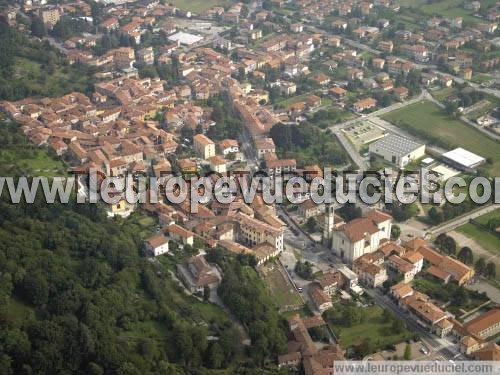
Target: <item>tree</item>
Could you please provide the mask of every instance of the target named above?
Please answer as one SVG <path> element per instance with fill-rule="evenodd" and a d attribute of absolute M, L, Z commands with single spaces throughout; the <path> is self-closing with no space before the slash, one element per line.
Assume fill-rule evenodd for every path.
<path fill-rule="evenodd" d="M 45 25 L 40 17 L 33 17 L 31 21 L 31 31 L 32 35 L 41 38 L 45 37 L 47 35 L 47 31 Z"/>
<path fill-rule="evenodd" d="M 452 237 L 448 236 L 446 237 L 444 244 L 443 249 L 446 253 L 454 255 L 456 252 L 456 242 Z"/>
<path fill-rule="evenodd" d="M 313 217 L 309 217 L 306 222 L 305 224 L 305 228 L 307 232 L 312 233 L 316 232 L 318 227 L 318 225 L 317 220 Z"/>
<path fill-rule="evenodd" d="M 472 250 L 468 247 L 466 246 L 461 248 L 457 255 L 457 258 L 461 261 L 466 264 L 472 264 L 473 262 L 473 255 Z"/>
<path fill-rule="evenodd" d="M 204 301 L 209 301 L 210 297 L 211 291 L 209 286 L 205 285 L 204 287 L 203 298 L 204 296 Z"/>
<path fill-rule="evenodd" d="M 475 266 L 476 273 L 479 275 L 483 275 L 485 273 L 486 269 L 486 262 L 484 258 L 482 257 L 481 257 L 476 261 Z"/>
<path fill-rule="evenodd" d="M 486 266 L 485 275 L 489 278 L 495 278 L 496 276 L 496 264 L 493 262 L 488 262 L 488 264 Z"/>
<path fill-rule="evenodd" d="M 411 358 L 411 345 L 408 343 L 407 343 L 405 348 L 404 357 L 405 360 L 410 360 Z"/>
<path fill-rule="evenodd" d="M 219 343 L 218 342 L 214 342 L 210 347 L 208 357 L 209 366 L 212 368 L 216 369 L 221 368 L 224 361 L 224 353 Z"/>
<path fill-rule="evenodd" d="M 312 280 L 313 278 L 313 274 L 312 265 L 309 261 L 304 262 L 298 261 L 295 266 L 295 269 L 294 269 L 297 274 L 297 275 L 306 280 Z"/>
<path fill-rule="evenodd" d="M 403 332 L 404 328 L 404 324 L 402 320 L 396 317 L 394 317 L 391 328 L 393 333 L 395 334 L 399 334 Z"/>
<path fill-rule="evenodd" d="M 394 239 L 398 239 L 400 237 L 401 233 L 401 229 L 399 225 L 393 224 L 391 230 L 391 238 Z"/>
<path fill-rule="evenodd" d="M 434 224 L 438 224 L 442 222 L 444 220 L 442 212 L 439 212 L 435 207 L 431 207 L 428 212 L 428 216 L 430 221 Z"/>
<path fill-rule="evenodd" d="M 452 296 L 452 300 L 451 298 L 453 304 L 459 306 L 465 306 L 469 304 L 470 300 L 469 296 L 467 292 L 463 287 L 459 287 Z"/>

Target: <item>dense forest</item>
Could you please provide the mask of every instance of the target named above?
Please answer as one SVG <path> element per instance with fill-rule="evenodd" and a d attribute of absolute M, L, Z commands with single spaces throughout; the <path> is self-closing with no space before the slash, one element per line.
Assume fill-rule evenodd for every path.
<path fill-rule="evenodd" d="M 75 91 L 90 93 L 93 89 L 93 71 L 91 67 L 81 64 L 69 65 L 65 58 L 53 47 L 47 42 L 42 42 L 25 37 L 9 26 L 5 19 L 0 16 L 0 100 L 17 100 L 32 96 L 42 97 L 47 96 L 51 97 L 60 96 Z"/>
<path fill-rule="evenodd" d="M 11 204 L 4 192 L 0 201 L 0 374 L 70 374 L 145 374 L 150 373 L 173 374 L 247 374 L 278 373 L 275 364 L 276 355 L 284 349 L 285 337 L 278 314 L 254 268 L 254 259 L 218 254 L 225 273 L 220 295 L 231 311 L 251 332 L 252 346 L 243 346 L 241 334 L 227 313 L 218 307 L 193 296 L 187 296 L 171 277 L 163 262 L 151 261 L 141 257 L 141 240 L 149 234 L 154 226 L 143 227 L 137 213 L 126 219 L 109 219 L 98 206 L 75 204 L 46 204 L 39 195 L 34 204 Z M 12 152 L 23 151 L 26 142 L 19 129 L 5 123 L 0 128 L 1 148 Z M 22 169 L 0 166 L 0 173 L 23 174 Z"/>
<path fill-rule="evenodd" d="M 300 166 L 315 164 L 319 164 L 322 168 L 336 166 L 340 166 L 349 163 L 349 157 L 333 135 L 325 133 L 319 128 L 309 123 L 302 124 L 299 126 L 290 126 L 279 123 L 270 128 L 270 136 L 273 140 L 277 148 L 277 153 L 280 158 L 294 158 Z"/>

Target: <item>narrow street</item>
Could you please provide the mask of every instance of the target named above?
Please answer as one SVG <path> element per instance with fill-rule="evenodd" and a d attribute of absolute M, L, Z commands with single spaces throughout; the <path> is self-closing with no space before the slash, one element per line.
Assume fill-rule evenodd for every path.
<path fill-rule="evenodd" d="M 373 298 L 377 304 L 391 311 L 399 318 L 406 322 L 408 329 L 419 334 L 423 342 L 431 349 L 442 355 L 444 359 L 448 360 L 456 358 L 459 359 L 464 359 L 459 353 L 456 345 L 445 338 L 439 338 L 431 334 L 412 319 L 408 314 L 404 312 L 386 296 L 383 296 L 379 290 L 369 289 L 365 289 L 366 293 Z"/>

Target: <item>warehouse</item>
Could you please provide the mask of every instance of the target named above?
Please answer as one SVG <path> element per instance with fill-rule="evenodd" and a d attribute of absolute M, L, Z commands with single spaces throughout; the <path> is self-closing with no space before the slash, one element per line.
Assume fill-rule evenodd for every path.
<path fill-rule="evenodd" d="M 462 148 L 458 148 L 442 154 L 443 161 L 453 167 L 463 171 L 469 170 L 473 169 L 482 164 L 486 161 L 485 158 L 475 154 Z"/>
<path fill-rule="evenodd" d="M 192 45 L 198 42 L 203 39 L 203 37 L 198 35 L 186 33 L 184 32 L 178 32 L 168 37 L 168 39 L 175 42 L 179 42 L 181 45 L 185 45 L 187 46 Z"/>
<path fill-rule="evenodd" d="M 405 167 L 410 162 L 425 156 L 425 145 L 413 141 L 407 138 L 397 135 L 393 133 L 389 133 L 387 136 L 373 143 L 369 147 L 370 154 L 380 158 L 401 168 Z"/>

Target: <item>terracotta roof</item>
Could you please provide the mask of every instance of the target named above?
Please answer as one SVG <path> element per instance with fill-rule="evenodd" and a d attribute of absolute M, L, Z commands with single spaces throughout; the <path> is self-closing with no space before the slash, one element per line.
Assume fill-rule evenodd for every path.
<path fill-rule="evenodd" d="M 218 155 L 215 155 L 209 158 L 210 164 L 217 166 L 218 165 L 225 165 L 226 163 L 225 159 Z"/>
<path fill-rule="evenodd" d="M 392 216 L 379 210 L 373 209 L 362 216 L 372 219 L 375 223 L 380 224 L 386 221 L 391 220 L 392 220 Z"/>
<path fill-rule="evenodd" d="M 495 343 L 491 342 L 484 348 L 475 352 L 474 357 L 479 360 L 498 361 L 500 361 L 500 346 Z"/>
<path fill-rule="evenodd" d="M 317 281 L 322 288 L 328 287 L 335 284 L 338 286 L 341 282 L 342 280 L 342 276 L 340 272 L 328 272 L 321 275 L 321 276 L 317 278 Z"/>
<path fill-rule="evenodd" d="M 311 297 L 317 306 L 319 306 L 326 303 L 331 302 L 331 298 L 320 288 L 314 285 L 310 287 L 309 293 Z"/>
<path fill-rule="evenodd" d="M 400 255 L 404 254 L 405 250 L 404 248 L 391 241 L 384 243 L 379 249 L 386 257 L 394 253 Z"/>
<path fill-rule="evenodd" d="M 423 256 L 419 253 L 415 251 L 406 251 L 402 256 L 402 258 L 413 264 L 418 263 L 418 262 L 423 260 Z"/>
<path fill-rule="evenodd" d="M 409 284 L 402 282 L 399 283 L 391 287 L 391 289 L 392 293 L 398 296 L 398 298 L 403 298 L 413 293 L 413 289 L 412 288 Z"/>
<path fill-rule="evenodd" d="M 473 346 L 478 344 L 478 343 L 473 337 L 469 336 L 466 336 L 461 339 L 461 344 L 468 348 L 469 348 Z"/>
<path fill-rule="evenodd" d="M 176 224 L 171 224 L 166 227 L 166 231 L 169 233 L 173 233 L 179 235 L 179 236 L 184 238 L 188 238 L 194 235 L 194 233 Z"/>
<path fill-rule="evenodd" d="M 203 134 L 198 134 L 193 137 L 193 139 L 194 141 L 204 146 L 211 145 L 209 144 L 214 144 L 214 142 Z"/>
<path fill-rule="evenodd" d="M 451 276 L 448 272 L 444 271 L 437 267 L 433 265 L 432 265 L 425 271 L 435 277 L 444 281 L 445 281 Z"/>
<path fill-rule="evenodd" d="M 480 335 L 481 332 L 490 327 L 500 322 L 500 306 L 497 306 L 489 311 L 475 318 L 464 324 L 464 326 L 467 330 L 469 332 L 473 334 Z"/>
<path fill-rule="evenodd" d="M 163 234 L 160 234 L 153 236 L 148 239 L 147 242 L 150 246 L 154 249 L 168 243 L 168 238 L 166 238 Z"/>
<path fill-rule="evenodd" d="M 255 140 L 255 145 L 257 149 L 273 149 L 276 147 L 272 138 L 262 138 L 264 139 L 259 139 Z"/>
<path fill-rule="evenodd" d="M 374 234 L 380 230 L 378 228 L 372 220 L 364 217 L 361 218 L 358 218 L 353 220 L 346 224 L 344 224 L 339 227 L 339 230 L 345 233 L 349 240 L 353 242 L 357 242 L 364 239 L 366 233 Z"/>

